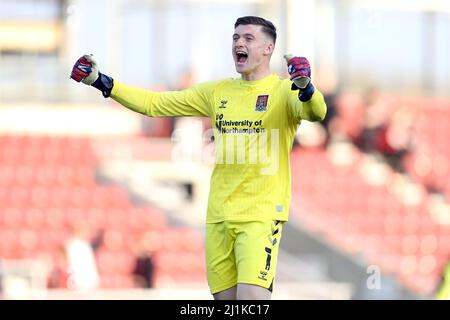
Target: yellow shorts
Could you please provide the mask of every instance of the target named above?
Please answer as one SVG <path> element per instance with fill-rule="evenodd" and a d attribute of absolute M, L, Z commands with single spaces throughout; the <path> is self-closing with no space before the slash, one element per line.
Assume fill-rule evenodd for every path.
<path fill-rule="evenodd" d="M 208 223 L 206 226 L 206 243 L 205 247 L 206 255 L 207 277 L 209 286 L 212 294 L 217 293 L 230 288 L 239 284 L 251 284 L 260 286 L 272 290 L 273 281 L 275 277 L 279 245 L 280 241 L 283 221 L 277 221 L 269 220 L 267 221 L 253 221 L 247 222 L 225 221 L 218 223 Z"/>

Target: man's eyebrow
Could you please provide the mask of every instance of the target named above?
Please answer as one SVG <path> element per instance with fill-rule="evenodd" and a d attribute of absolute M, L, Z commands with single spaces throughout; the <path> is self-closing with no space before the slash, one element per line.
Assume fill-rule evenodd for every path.
<path fill-rule="evenodd" d="M 246 33 L 241 36 L 248 37 L 249 36 L 254 38 L 256 37 L 252 34 L 250 33 Z M 240 36 L 240 34 L 235 33 L 234 32 L 233 37 L 238 36 Z"/>

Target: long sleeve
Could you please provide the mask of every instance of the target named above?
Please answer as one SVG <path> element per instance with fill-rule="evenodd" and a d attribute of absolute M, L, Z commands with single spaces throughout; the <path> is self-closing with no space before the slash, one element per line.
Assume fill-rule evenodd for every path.
<path fill-rule="evenodd" d="M 291 91 L 288 103 L 294 117 L 299 120 L 303 120 L 302 119 L 314 122 L 315 121 L 320 121 L 324 119 L 327 111 L 327 107 L 322 94 L 316 87 L 314 93 L 309 101 L 303 102 L 299 100 L 298 95 L 298 91 Z"/>
<path fill-rule="evenodd" d="M 211 99 L 216 82 L 206 82 L 181 91 L 176 91 L 156 92 L 140 88 L 125 85 L 119 82 L 115 82 L 111 94 L 111 98 L 126 107 L 134 111 L 151 117 L 174 116 L 209 116 L 211 112 Z"/>

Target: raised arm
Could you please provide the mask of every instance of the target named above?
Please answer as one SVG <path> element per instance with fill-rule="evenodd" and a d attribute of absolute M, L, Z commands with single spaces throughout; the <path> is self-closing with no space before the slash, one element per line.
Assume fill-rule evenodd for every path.
<path fill-rule="evenodd" d="M 310 121 L 320 121 L 324 119 L 327 111 L 327 107 L 322 94 L 313 86 L 311 79 L 311 70 L 310 65 L 307 59 L 303 57 L 295 57 L 291 55 L 284 55 L 288 65 L 288 71 L 292 82 L 291 89 L 295 94 L 290 94 L 288 102 L 290 108 L 295 117 L 299 120 L 304 119 Z"/>
<path fill-rule="evenodd" d="M 327 107 L 322 94 L 319 90 L 315 89 L 311 97 L 306 101 L 301 101 L 299 98 L 297 93 L 290 93 L 288 104 L 294 116 L 299 120 L 303 119 L 309 121 L 313 122 L 317 121 L 321 121 L 326 117 Z"/>
<path fill-rule="evenodd" d="M 151 117 L 168 116 L 210 116 L 210 98 L 214 85 L 213 83 L 205 83 L 180 91 L 156 92 L 144 89 L 129 86 L 116 82 L 113 87 L 111 94 L 111 98 L 126 107 L 134 111 Z"/>
<path fill-rule="evenodd" d="M 114 80 L 114 79 L 99 72 L 97 63 L 92 55 L 84 55 L 75 64 L 72 70 L 71 78 L 78 82 L 82 82 L 87 85 L 90 85 L 100 90 L 105 98 L 110 97 L 119 103 L 133 111 L 152 117 L 165 116 L 210 116 L 210 100 L 215 84 L 214 82 L 204 83 L 182 91 L 155 92 L 153 91 L 126 85 Z"/>

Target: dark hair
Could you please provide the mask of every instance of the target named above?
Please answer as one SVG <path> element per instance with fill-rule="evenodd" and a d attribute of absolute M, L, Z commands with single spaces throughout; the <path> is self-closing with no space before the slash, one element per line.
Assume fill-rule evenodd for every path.
<path fill-rule="evenodd" d="M 240 25 L 259 25 L 263 27 L 262 30 L 266 34 L 271 37 L 275 44 L 277 35 L 276 33 L 276 29 L 272 22 L 269 21 L 263 18 L 254 16 L 244 16 L 246 17 L 242 17 L 238 18 L 235 24 L 235 28 Z"/>

